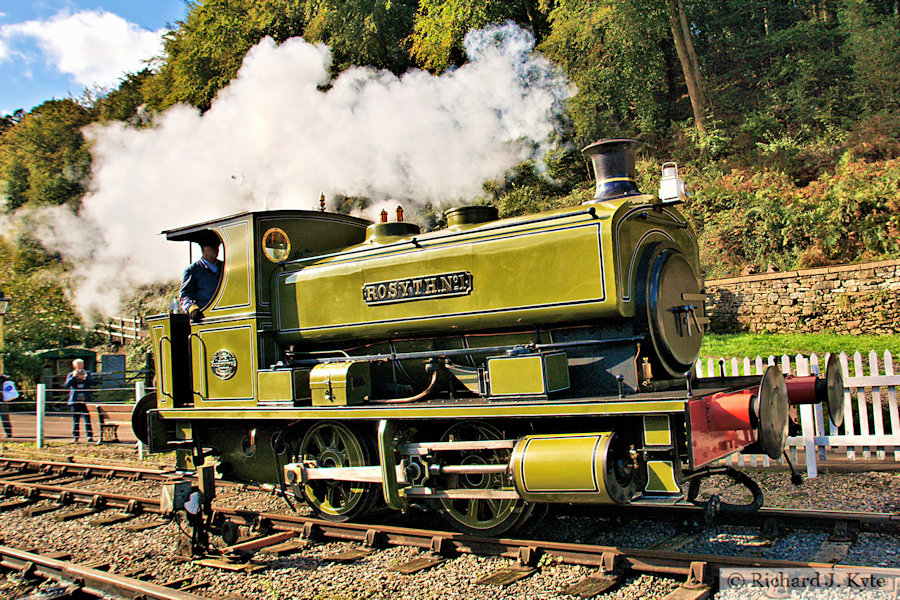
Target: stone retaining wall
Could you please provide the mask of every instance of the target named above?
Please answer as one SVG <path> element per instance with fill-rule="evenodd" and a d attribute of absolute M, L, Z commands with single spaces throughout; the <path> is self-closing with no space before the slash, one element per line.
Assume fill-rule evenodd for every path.
<path fill-rule="evenodd" d="M 816 333 L 826 331 L 842 334 L 900 334 L 900 260 L 755 275 L 737 278 L 706 280 L 707 310 L 713 332 L 719 333 L 743 331 Z"/>

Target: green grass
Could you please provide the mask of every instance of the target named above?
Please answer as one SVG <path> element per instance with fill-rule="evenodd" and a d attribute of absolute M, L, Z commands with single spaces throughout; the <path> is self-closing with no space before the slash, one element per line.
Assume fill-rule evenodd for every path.
<path fill-rule="evenodd" d="M 861 336 L 829 334 L 745 334 L 706 334 L 700 352 L 700 358 L 737 358 L 775 355 L 780 356 L 784 354 L 791 356 L 799 354 L 807 356 L 813 353 L 822 356 L 828 353 L 846 352 L 850 356 L 857 351 L 865 355 L 874 350 L 881 358 L 887 350 L 900 361 L 900 335 L 882 336 L 867 335 Z"/>

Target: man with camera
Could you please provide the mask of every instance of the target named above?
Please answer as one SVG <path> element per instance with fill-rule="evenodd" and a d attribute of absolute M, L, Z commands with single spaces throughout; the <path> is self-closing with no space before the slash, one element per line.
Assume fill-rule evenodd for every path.
<path fill-rule="evenodd" d="M 73 424 L 73 441 L 77 443 L 79 436 L 79 419 L 83 418 L 85 425 L 85 431 L 89 442 L 93 442 L 93 434 L 86 403 L 92 399 L 91 389 L 93 382 L 90 374 L 84 370 L 84 361 L 76 358 L 73 362 L 73 371 L 69 373 L 63 385 L 70 390 L 67 404 L 72 412 Z"/>

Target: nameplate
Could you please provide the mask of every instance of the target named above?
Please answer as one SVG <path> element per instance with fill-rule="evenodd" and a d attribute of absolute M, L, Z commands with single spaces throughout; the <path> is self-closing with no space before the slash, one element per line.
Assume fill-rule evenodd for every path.
<path fill-rule="evenodd" d="M 466 271 L 432 275 L 364 284 L 362 290 L 363 299 L 367 305 L 375 305 L 428 299 L 438 297 L 448 297 L 466 295 L 472 291 L 473 278 L 471 273 Z"/>

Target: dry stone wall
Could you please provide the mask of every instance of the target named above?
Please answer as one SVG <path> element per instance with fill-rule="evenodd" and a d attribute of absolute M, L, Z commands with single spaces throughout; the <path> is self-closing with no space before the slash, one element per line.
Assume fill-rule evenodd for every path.
<path fill-rule="evenodd" d="M 805 333 L 832 332 L 842 334 L 900 334 L 900 260 L 754 275 L 736 278 L 706 280 L 707 308 L 713 332 L 790 332 Z"/>

